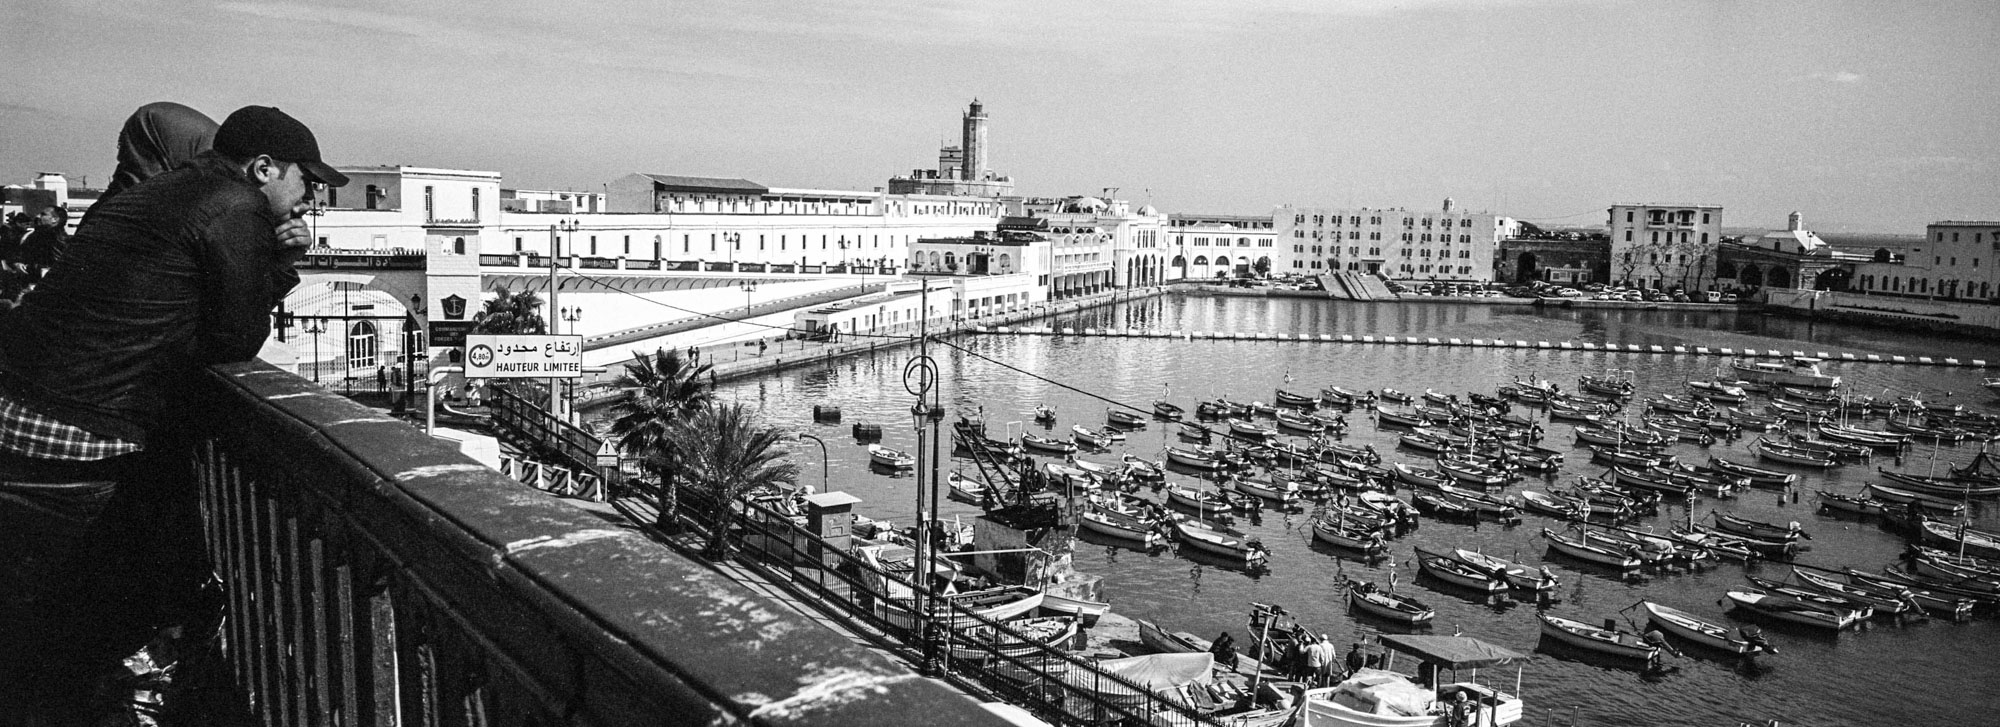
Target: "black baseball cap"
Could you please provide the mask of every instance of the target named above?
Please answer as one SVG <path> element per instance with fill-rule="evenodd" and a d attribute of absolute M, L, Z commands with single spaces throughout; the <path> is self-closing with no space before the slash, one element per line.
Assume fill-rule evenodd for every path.
<path fill-rule="evenodd" d="M 230 114 L 214 135 L 213 149 L 234 159 L 246 159 L 264 154 L 281 161 L 298 164 L 311 180 L 332 187 L 339 187 L 348 183 L 348 178 L 323 162 L 315 137 L 305 125 L 275 107 L 261 106 L 246 106 Z"/>

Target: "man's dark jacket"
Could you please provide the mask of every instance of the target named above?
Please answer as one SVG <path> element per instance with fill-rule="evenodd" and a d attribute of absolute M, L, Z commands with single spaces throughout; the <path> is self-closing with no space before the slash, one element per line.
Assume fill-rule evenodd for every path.
<path fill-rule="evenodd" d="M 291 265 L 299 251 L 281 250 L 274 232 L 281 220 L 270 213 L 266 196 L 211 153 L 188 167 L 155 177 L 94 209 L 70 242 L 66 257 L 17 308 L 0 317 L 0 385 L 9 396 L 43 414 L 99 434 L 141 443 L 172 414 L 165 409 L 184 400 L 195 372 L 203 365 L 249 360 L 257 354 L 270 330 L 270 311 L 299 281 Z"/>

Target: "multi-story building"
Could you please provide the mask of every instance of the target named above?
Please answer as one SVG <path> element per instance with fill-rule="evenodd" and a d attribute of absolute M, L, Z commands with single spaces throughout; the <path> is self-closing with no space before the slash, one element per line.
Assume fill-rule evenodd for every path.
<path fill-rule="evenodd" d="M 1392 280 L 1484 283 L 1493 281 L 1495 253 L 1500 241 L 1513 235 L 1519 223 L 1491 212 L 1471 212 L 1458 209 L 1448 198 L 1440 210 L 1299 208 L 1281 205 L 1275 212 L 1277 246 L 1273 270 L 1314 274 L 1335 271 L 1377 273 Z"/>
<path fill-rule="evenodd" d="M 1717 246 L 1721 240 L 1721 205 L 1613 204 L 1608 211 L 1608 227 L 1611 240 L 1611 274 L 1613 281 L 1648 289 L 1682 288 L 1686 290 L 1705 290 L 1714 285 L 1718 259 Z"/>
<path fill-rule="evenodd" d="M 1858 292 L 1949 300 L 2000 302 L 2000 274 L 1994 270 L 2000 263 L 2000 221 L 1939 221 L 1927 226 L 1924 242 L 1906 247 L 1899 257 L 1881 249 L 1871 261 L 1858 264 L 1853 280 L 1853 289 Z"/>
<path fill-rule="evenodd" d="M 1289 268 L 1280 265 L 1273 258 L 1276 235 L 1272 216 L 1203 214 L 1168 214 L 1165 245 L 1172 257 L 1167 266 L 1168 276 L 1173 279 L 1204 279 L 1253 274 L 1260 260 L 1267 260 L 1266 267 L 1272 273 L 1288 272 Z"/>
<path fill-rule="evenodd" d="M 1017 199 L 1017 213 L 1045 220 L 1051 244 L 1051 298 L 1060 298 L 1099 292 L 1115 287 L 1154 285 L 1166 279 L 1165 216 L 1148 204 L 1134 210 L 1129 201 L 1086 196 Z"/>

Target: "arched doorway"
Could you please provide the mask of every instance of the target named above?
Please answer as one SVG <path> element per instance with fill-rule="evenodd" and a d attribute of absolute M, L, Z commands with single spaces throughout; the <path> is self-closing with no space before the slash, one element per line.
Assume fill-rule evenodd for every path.
<path fill-rule="evenodd" d="M 378 365 L 379 347 L 379 337 L 377 329 L 373 321 L 355 321 L 349 326 L 346 350 L 349 370 L 356 369 L 369 369 Z"/>
<path fill-rule="evenodd" d="M 1517 284 L 1526 284 L 1539 279 L 1538 258 L 1533 252 L 1523 252 L 1518 257 L 1513 282 Z"/>
<path fill-rule="evenodd" d="M 1789 270 L 1782 266 L 1773 266 L 1769 271 L 1767 277 L 1767 287 L 1776 288 L 1782 289 L 1791 287 L 1792 276 Z"/>
<path fill-rule="evenodd" d="M 1761 287 L 1763 280 L 1763 271 L 1754 264 L 1745 264 L 1738 270 L 1737 281 L 1740 286 L 1749 287 Z"/>
<path fill-rule="evenodd" d="M 1813 287 L 1815 290 L 1842 291 L 1849 289 L 1852 281 L 1852 272 L 1844 268 L 1831 268 L 1822 271 L 1814 277 Z"/>
<path fill-rule="evenodd" d="M 1735 279 L 1738 274 L 1737 268 L 1735 262 L 1720 262 L 1717 267 L 1716 278 L 1720 280 Z"/>

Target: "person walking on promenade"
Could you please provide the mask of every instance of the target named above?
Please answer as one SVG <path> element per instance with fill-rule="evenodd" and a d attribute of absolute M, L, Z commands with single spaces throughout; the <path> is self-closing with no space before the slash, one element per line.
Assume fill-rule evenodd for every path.
<path fill-rule="evenodd" d="M 202 419 L 169 419 L 172 414 L 201 411 L 196 393 L 207 365 L 251 360 L 270 333 L 271 310 L 299 280 L 293 264 L 305 250 L 302 215 L 314 184 L 340 186 L 347 179 L 322 161 L 317 141 L 306 126 L 275 108 L 251 106 L 233 113 L 215 134 L 214 147 L 189 165 L 138 184 L 100 205 L 37 290 L 0 320 L 0 552 L 0 660 L 0 713 L 23 721 L 46 717 L 49 724 L 86 723 L 113 707 L 92 694 L 98 675 L 124 669 L 118 661 L 152 636 L 139 613 L 157 605 L 128 602 L 147 595 L 148 566 L 129 558 L 101 557 L 92 539 L 153 521 L 177 521 L 179 542 L 163 542 L 155 558 L 199 559 L 199 531 L 189 447 Z M 106 516 L 114 497 L 130 498 L 133 522 L 114 522 Z"/>

